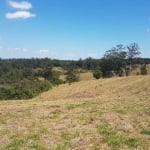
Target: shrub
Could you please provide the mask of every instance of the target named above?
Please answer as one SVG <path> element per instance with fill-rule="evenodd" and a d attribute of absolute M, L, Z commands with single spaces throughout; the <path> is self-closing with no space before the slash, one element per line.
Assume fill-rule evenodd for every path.
<path fill-rule="evenodd" d="M 74 71 L 69 71 L 67 72 L 66 83 L 67 81 L 70 85 L 70 83 L 79 81 L 79 75 Z"/>
<path fill-rule="evenodd" d="M 98 70 L 98 69 L 94 71 L 93 72 L 93 77 L 96 79 L 100 79 L 103 75 L 104 74 L 100 71 L 102 70 Z"/>

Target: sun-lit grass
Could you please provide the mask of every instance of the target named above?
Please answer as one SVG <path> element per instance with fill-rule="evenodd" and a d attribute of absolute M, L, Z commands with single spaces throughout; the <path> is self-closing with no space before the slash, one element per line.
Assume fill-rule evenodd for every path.
<path fill-rule="evenodd" d="M 59 86 L 48 92 L 42 94 L 38 97 L 31 100 L 11 101 L 0 101 L 0 150 L 20 150 L 24 149 L 47 150 L 87 150 L 85 149 L 94 150 L 110 150 L 112 149 L 133 150 L 137 149 L 146 150 L 150 147 L 149 135 L 150 113 L 150 85 L 149 87 L 150 76 L 136 76 L 132 77 L 129 77 L 106 79 L 83 81 L 69 85 L 68 84 Z"/>

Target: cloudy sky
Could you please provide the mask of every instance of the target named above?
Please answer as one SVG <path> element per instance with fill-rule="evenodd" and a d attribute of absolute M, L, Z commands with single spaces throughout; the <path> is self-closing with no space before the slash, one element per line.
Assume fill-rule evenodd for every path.
<path fill-rule="evenodd" d="M 150 57 L 150 0 L 0 0 L 0 58 L 19 58 L 46 57 L 62 59 L 74 59 L 85 58 L 90 56 L 96 58 L 102 57 L 105 51 L 118 44 L 122 44 L 127 45 L 134 42 L 138 43 L 141 49 L 142 57 Z"/>

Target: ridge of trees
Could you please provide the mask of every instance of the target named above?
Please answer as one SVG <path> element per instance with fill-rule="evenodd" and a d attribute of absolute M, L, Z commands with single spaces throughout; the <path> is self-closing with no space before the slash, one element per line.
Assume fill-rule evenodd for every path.
<path fill-rule="evenodd" d="M 105 52 L 104 56 L 100 59 L 94 59 L 90 57 L 83 60 L 82 59 L 76 60 L 59 60 L 46 58 L 40 59 L 36 58 L 28 59 L 0 59 L 0 100 L 9 99 L 28 99 L 36 96 L 43 92 L 48 90 L 54 86 L 65 83 L 69 83 L 75 82 L 79 80 L 79 73 L 83 70 L 89 70 L 93 71 L 94 77 L 98 79 L 101 77 L 112 77 L 114 74 L 120 76 L 130 75 L 130 73 L 134 64 L 141 64 L 141 74 L 147 74 L 146 65 L 150 63 L 150 58 L 140 58 L 138 57 L 141 52 L 137 43 L 133 43 L 126 47 L 120 44 Z M 66 75 L 66 81 L 60 79 L 60 75 Z M 64 72 L 58 70 L 54 70 L 55 67 L 63 68 Z"/>

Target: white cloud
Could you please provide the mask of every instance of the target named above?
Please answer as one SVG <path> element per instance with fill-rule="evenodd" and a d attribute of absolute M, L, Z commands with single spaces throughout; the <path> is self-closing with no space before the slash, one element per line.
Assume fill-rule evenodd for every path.
<path fill-rule="evenodd" d="M 24 48 L 23 47 L 22 52 L 28 52 L 28 49 Z"/>
<path fill-rule="evenodd" d="M 31 12 L 27 11 L 17 11 L 13 13 L 9 13 L 9 12 L 5 14 L 7 15 L 5 15 L 7 19 L 27 19 L 33 17 L 37 16 L 35 15 L 37 14 L 32 14 Z"/>
<path fill-rule="evenodd" d="M 26 48 L 15 48 L 14 50 L 18 52 L 28 52 L 28 49 Z"/>
<path fill-rule="evenodd" d="M 43 50 L 39 50 L 39 53 L 48 53 L 50 51 L 46 49 L 41 49 Z"/>
<path fill-rule="evenodd" d="M 10 0 L 12 1 L 9 1 L 9 5 L 13 8 L 18 9 L 27 10 L 32 8 L 32 4 L 26 1 L 18 2 L 14 1 Z"/>

